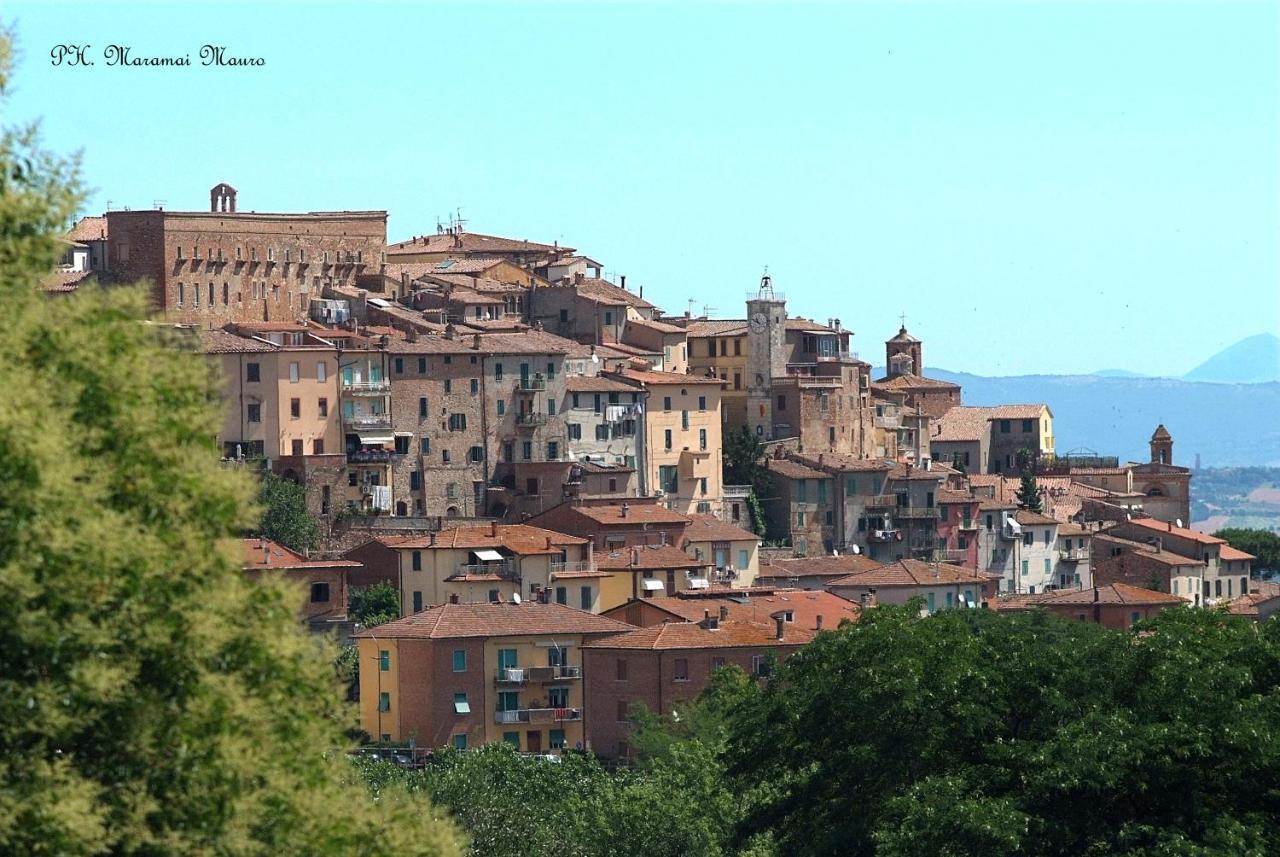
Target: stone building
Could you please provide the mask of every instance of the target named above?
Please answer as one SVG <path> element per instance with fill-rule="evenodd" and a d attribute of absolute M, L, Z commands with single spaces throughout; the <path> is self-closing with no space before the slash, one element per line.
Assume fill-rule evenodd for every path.
<path fill-rule="evenodd" d="M 1053 414 L 1046 404 L 1019 404 L 998 406 L 986 417 L 990 427 L 988 463 L 988 472 L 1010 475 L 1019 473 L 1018 454 L 1025 449 L 1031 456 L 1033 464 L 1042 460 L 1054 458 L 1055 444 L 1053 432 Z"/>
<path fill-rule="evenodd" d="M 211 189 L 210 211 L 107 211 L 107 267 L 115 279 L 130 281 L 146 279 L 151 283 L 153 307 L 171 321 L 216 328 L 230 322 L 294 321 L 308 317 L 309 301 L 330 286 L 353 286 L 361 275 L 377 271 L 385 259 L 386 211 L 359 211 L 284 213 L 245 212 L 237 207 L 237 190 L 224 183 Z"/>
<path fill-rule="evenodd" d="M 621 466 L 635 470 L 638 464 L 640 416 L 644 393 L 639 386 L 615 376 L 587 375 L 572 375 L 565 380 L 565 399 L 560 406 L 565 419 L 569 454 L 574 461 L 604 466 Z"/>
<path fill-rule="evenodd" d="M 1151 459 L 1149 463 L 1127 465 L 1131 475 L 1131 490 L 1144 496 L 1143 509 L 1148 515 L 1158 520 L 1183 525 L 1190 523 L 1190 469 L 1173 465 L 1173 438 L 1163 424 L 1157 427 L 1150 440 Z"/>
<path fill-rule="evenodd" d="M 530 323 L 539 322 L 545 330 L 576 341 L 591 344 L 620 343 L 624 341 L 624 329 L 628 319 L 653 320 L 657 315 L 657 309 L 640 295 L 627 290 L 624 276 L 618 286 L 606 280 L 576 275 L 573 279 L 533 289 L 529 297 Z"/>
<path fill-rule="evenodd" d="M 926 377 L 922 356 L 922 342 L 910 334 L 904 325 L 895 336 L 886 342 L 886 376 L 876 381 L 871 387 L 877 392 L 892 392 L 904 394 L 904 403 L 908 408 L 917 409 L 935 419 L 944 415 L 947 411 L 961 403 L 961 388 L 956 384 Z"/>

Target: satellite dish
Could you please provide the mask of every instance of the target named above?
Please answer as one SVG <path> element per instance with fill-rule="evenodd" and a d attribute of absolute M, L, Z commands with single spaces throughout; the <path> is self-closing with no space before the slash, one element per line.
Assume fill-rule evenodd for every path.
<path fill-rule="evenodd" d="M 1175 520 L 1175 526 L 1179 528 L 1183 528 L 1183 524 L 1182 519 L 1178 518 L 1176 519 Z"/>
<path fill-rule="evenodd" d="M 856 545 L 851 545 L 851 550 L 853 555 L 859 555 L 861 552 L 860 546 Z"/>
<path fill-rule="evenodd" d="M 511 597 L 511 603 L 518 605 L 521 603 L 521 596 L 517 593 L 513 593 Z"/>

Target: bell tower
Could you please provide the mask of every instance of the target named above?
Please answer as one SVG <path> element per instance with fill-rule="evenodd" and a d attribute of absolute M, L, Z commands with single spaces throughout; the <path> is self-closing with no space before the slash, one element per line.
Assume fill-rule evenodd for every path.
<path fill-rule="evenodd" d="M 886 342 L 886 375 L 891 378 L 905 373 L 923 377 L 922 342 L 907 332 L 904 319 L 898 334 Z"/>
<path fill-rule="evenodd" d="M 1151 462 L 1155 464 L 1173 465 L 1173 437 L 1161 423 L 1156 429 L 1150 440 Z"/>
<path fill-rule="evenodd" d="M 786 374 L 785 323 L 785 296 L 774 292 L 771 279 L 766 270 L 755 296 L 747 300 L 747 424 L 759 439 L 771 439 L 773 426 L 772 379 Z"/>

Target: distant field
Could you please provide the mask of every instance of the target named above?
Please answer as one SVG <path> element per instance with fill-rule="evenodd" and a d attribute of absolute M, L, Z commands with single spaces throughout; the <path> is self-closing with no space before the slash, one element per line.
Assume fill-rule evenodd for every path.
<path fill-rule="evenodd" d="M 1242 467 L 1238 468 L 1205 468 L 1194 472 L 1191 483 L 1193 527 L 1204 532 L 1212 532 L 1226 527 L 1267 529 L 1280 532 L 1280 468 Z"/>
<path fill-rule="evenodd" d="M 1247 500 L 1253 503 L 1280 505 L 1280 488 L 1269 485 L 1253 489 L 1247 496 Z"/>

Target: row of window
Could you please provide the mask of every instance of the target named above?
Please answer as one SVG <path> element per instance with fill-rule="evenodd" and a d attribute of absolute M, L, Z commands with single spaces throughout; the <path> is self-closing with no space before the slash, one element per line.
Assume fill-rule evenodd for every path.
<path fill-rule="evenodd" d="M 707 401 L 706 396 L 699 396 L 697 411 L 707 411 Z M 672 411 L 672 397 L 667 396 L 663 398 L 663 410 L 667 412 Z M 688 409 L 682 412 L 686 429 L 688 422 Z M 574 407 L 578 407 L 575 393 L 574 403 Z M 681 392 L 682 396 L 686 395 L 686 391 L 682 389 Z M 596 411 L 600 410 L 597 404 Z M 633 401 L 635 401 L 635 396 L 633 393 Z"/>
<path fill-rule="evenodd" d="M 666 429 L 664 432 L 664 448 L 667 452 L 673 449 L 673 429 Z M 708 450 L 708 437 L 706 429 L 699 429 L 699 450 Z M 684 422 L 682 430 L 688 430 L 687 412 L 685 412 L 686 418 Z"/>
<path fill-rule="evenodd" d="M 352 251 L 321 251 L 321 264 L 329 264 L 331 259 L 338 264 L 363 264 L 362 250 Z M 292 248 L 284 248 L 281 260 L 274 246 L 267 246 L 264 261 L 275 263 L 276 261 L 306 263 L 306 249 L 297 247 L 296 253 Z M 209 261 L 221 262 L 226 261 L 222 247 L 206 247 L 204 258 Z M 242 245 L 236 245 L 233 250 L 233 260 L 239 262 L 246 261 Z M 258 247 L 251 245 L 248 249 L 248 261 L 253 262 L 259 261 Z M 191 254 L 190 259 L 197 262 L 202 258 L 200 245 L 194 245 L 190 248 Z M 185 259 L 182 245 L 177 245 L 175 249 L 176 259 L 180 261 Z"/>

